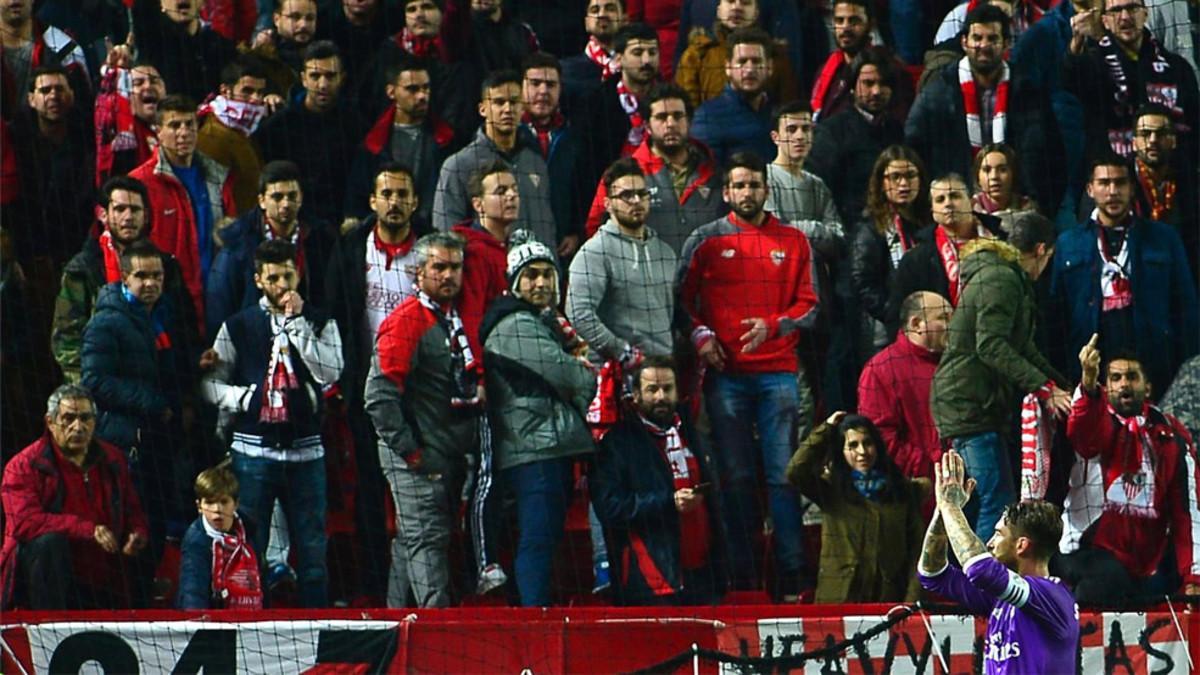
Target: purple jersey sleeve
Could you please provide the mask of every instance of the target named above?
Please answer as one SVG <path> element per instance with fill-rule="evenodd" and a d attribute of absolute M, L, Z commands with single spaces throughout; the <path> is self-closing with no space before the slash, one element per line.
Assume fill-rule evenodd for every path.
<path fill-rule="evenodd" d="M 1078 615 L 1077 606 L 1072 595 L 1057 579 L 1042 577 L 1025 577 L 1009 569 L 989 554 L 985 554 L 968 561 L 965 566 L 965 575 L 971 585 L 986 595 L 1016 608 L 1026 617 L 1037 623 L 1052 638 L 1063 639 L 1078 633 Z"/>
<path fill-rule="evenodd" d="M 990 612 L 995 602 L 995 598 L 988 595 L 973 585 L 967 575 L 957 566 L 947 564 L 940 573 L 928 575 L 918 569 L 918 576 L 922 587 L 957 602 L 965 607 L 972 615 L 985 615 Z"/>

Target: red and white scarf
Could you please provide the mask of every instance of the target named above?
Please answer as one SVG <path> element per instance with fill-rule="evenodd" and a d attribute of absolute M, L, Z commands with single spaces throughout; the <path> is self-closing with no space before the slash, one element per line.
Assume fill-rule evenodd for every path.
<path fill-rule="evenodd" d="M 591 36 L 585 46 L 584 53 L 587 58 L 601 68 L 601 82 L 607 81 L 613 75 L 620 72 L 620 65 L 617 61 L 613 52 L 605 48 L 595 36 Z"/>
<path fill-rule="evenodd" d="M 1098 224 L 1098 209 L 1094 209 L 1091 218 L 1092 222 L 1097 223 L 1097 243 L 1102 262 L 1101 277 L 1102 311 L 1110 311 L 1123 309 L 1132 305 L 1133 299 L 1131 284 L 1127 271 L 1129 259 L 1128 233 L 1115 257 L 1109 249 L 1103 227 Z"/>
<path fill-rule="evenodd" d="M 465 408 L 479 405 L 481 401 L 478 395 L 479 369 L 465 331 L 459 312 L 452 305 L 446 310 L 424 292 L 418 288 L 415 295 L 420 303 L 431 312 L 447 333 L 451 359 L 451 372 L 454 390 L 451 396 L 451 406 L 457 408 Z"/>
<path fill-rule="evenodd" d="M 617 93 L 620 104 L 629 119 L 630 127 L 625 144 L 621 151 L 622 156 L 630 156 L 644 142 L 646 130 L 644 120 L 640 113 L 638 99 L 627 87 L 622 78 L 617 85 Z"/>
<path fill-rule="evenodd" d="M 1020 417 L 1021 429 L 1021 499 L 1043 499 L 1048 489 L 1050 478 L 1051 453 L 1055 430 L 1054 418 L 1045 407 L 1045 402 L 1049 397 L 1051 389 L 1049 382 L 1036 391 L 1025 396 L 1022 402 Z"/>
<path fill-rule="evenodd" d="M 212 541 L 211 593 L 214 598 L 220 598 L 223 609 L 263 609 L 263 594 L 256 555 L 248 543 L 244 525 L 238 517 L 231 532 L 221 532 L 212 527 L 207 520 L 202 519 L 203 526 Z"/>
<path fill-rule="evenodd" d="M 416 36 L 406 26 L 395 37 L 396 43 L 407 53 L 417 58 L 440 57 L 440 37 Z"/>
<path fill-rule="evenodd" d="M 949 236 L 945 228 L 940 225 L 935 228 L 935 242 L 938 255 L 949 283 L 950 304 L 956 307 L 961 289 L 961 271 L 958 252 L 959 243 Z"/>
<path fill-rule="evenodd" d="M 973 156 L 987 143 L 1004 143 L 1006 136 L 1006 116 L 1008 104 L 1009 80 L 1009 68 L 1007 63 L 1002 63 L 1000 79 L 996 86 L 995 108 L 991 124 L 991 138 L 987 142 L 983 137 L 983 131 L 977 86 L 968 61 L 965 57 L 958 62 L 958 76 L 963 100 L 968 136 Z"/>
<path fill-rule="evenodd" d="M 119 255 L 115 248 L 111 232 L 107 229 L 100 234 L 99 243 L 103 257 L 103 263 L 105 279 L 106 283 L 111 283 L 121 280 L 121 275 L 119 261 Z"/>
<path fill-rule="evenodd" d="M 198 116 L 212 115 L 225 126 L 236 130 L 247 136 L 252 135 L 266 115 L 267 109 L 265 105 L 244 101 L 233 100 L 221 95 L 216 95 L 198 109 Z"/>
<path fill-rule="evenodd" d="M 847 62 L 845 53 L 840 49 L 835 49 L 829 56 L 823 66 L 813 87 L 810 102 L 812 110 L 812 118 L 815 123 L 820 116 L 826 96 L 839 71 Z"/>
<path fill-rule="evenodd" d="M 289 421 L 288 398 L 289 392 L 300 387 L 290 355 L 290 343 L 284 327 L 289 317 L 269 311 L 267 298 L 263 297 L 260 301 L 260 307 L 267 312 L 272 332 L 271 356 L 264 380 L 262 403 L 258 421 L 265 423 L 284 423 Z"/>

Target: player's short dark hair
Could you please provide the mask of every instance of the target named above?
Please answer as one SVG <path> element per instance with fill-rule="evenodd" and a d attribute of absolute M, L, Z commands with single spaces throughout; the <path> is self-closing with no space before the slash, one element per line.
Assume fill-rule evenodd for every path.
<path fill-rule="evenodd" d="M 1057 551 L 1063 528 L 1059 508 L 1045 500 L 1023 500 L 1011 504 L 1005 509 L 1003 517 L 1014 537 L 1026 537 L 1032 541 L 1032 554 L 1039 560 L 1048 560 Z"/>
<path fill-rule="evenodd" d="M 642 169 L 638 162 L 631 157 L 622 157 L 613 162 L 605 171 L 602 178 L 602 181 L 606 191 L 611 191 L 612 185 L 621 178 L 628 176 L 634 176 L 645 177 L 645 173 Z"/>
<path fill-rule="evenodd" d="M 254 264 L 256 272 L 260 272 L 266 264 L 277 264 L 282 265 L 290 262 L 294 263 L 296 256 L 296 246 L 290 242 L 282 239 L 270 239 L 259 244 L 254 253 Z"/>
<path fill-rule="evenodd" d="M 618 29 L 613 38 L 613 46 L 615 53 L 619 54 L 624 52 L 630 42 L 637 41 L 653 41 L 657 44 L 659 40 L 656 30 L 643 22 L 632 22 L 624 25 Z"/>

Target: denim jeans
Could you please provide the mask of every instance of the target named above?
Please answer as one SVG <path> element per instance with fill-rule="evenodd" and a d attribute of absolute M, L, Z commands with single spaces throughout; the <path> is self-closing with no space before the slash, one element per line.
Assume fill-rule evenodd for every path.
<path fill-rule="evenodd" d="M 233 470 L 238 479 L 240 489 L 239 504 L 255 526 L 249 539 L 261 565 L 264 561 L 270 538 L 270 522 L 275 500 L 279 500 L 286 515 L 291 545 L 296 554 L 296 570 L 301 602 L 306 607 L 327 607 L 328 582 L 326 560 L 326 474 L 324 458 L 303 462 L 286 462 L 250 456 L 235 451 L 231 453 Z"/>
<path fill-rule="evenodd" d="M 562 458 L 537 461 L 508 468 L 503 471 L 503 484 L 516 497 L 519 531 L 514 567 L 521 604 L 527 607 L 547 606 L 551 604 L 550 582 L 554 552 L 563 535 L 566 515 L 572 483 L 573 458 Z"/>
<path fill-rule="evenodd" d="M 715 457 L 721 479 L 723 502 L 723 516 L 729 541 L 729 552 L 735 588 L 748 589 L 758 587 L 758 568 L 754 560 L 754 533 L 761 530 L 762 518 L 757 514 L 756 493 L 757 468 L 761 462 L 767 486 L 769 510 L 774 526 L 773 542 L 777 576 L 783 580 L 803 576 L 802 514 L 795 491 L 786 480 L 786 467 L 794 448 L 799 397 L 797 377 L 794 372 L 730 375 L 711 371 L 706 379 L 706 398 L 713 431 Z M 758 434 L 758 448 L 754 443 L 756 427 Z"/>
<path fill-rule="evenodd" d="M 968 517 L 980 539 L 986 542 L 990 539 L 1005 507 L 1016 499 L 1011 467 L 1002 436 L 996 432 L 986 432 L 952 439 L 952 447 L 964 458 L 967 476 L 976 480 L 976 489 L 966 509 Z"/>

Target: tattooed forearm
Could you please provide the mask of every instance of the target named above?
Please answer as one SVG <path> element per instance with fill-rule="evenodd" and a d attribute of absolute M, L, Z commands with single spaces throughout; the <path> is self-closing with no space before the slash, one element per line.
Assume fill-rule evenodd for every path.
<path fill-rule="evenodd" d="M 985 545 L 972 530 L 964 513 L 959 505 L 951 503 L 943 503 L 939 508 L 948 536 L 951 547 L 961 564 L 977 556 L 988 552 Z"/>
<path fill-rule="evenodd" d="M 941 571 L 947 563 L 947 557 L 948 541 L 945 529 L 942 523 L 940 512 L 935 511 L 933 518 L 928 526 L 919 563 L 919 571 L 927 575 L 935 574 Z"/>

